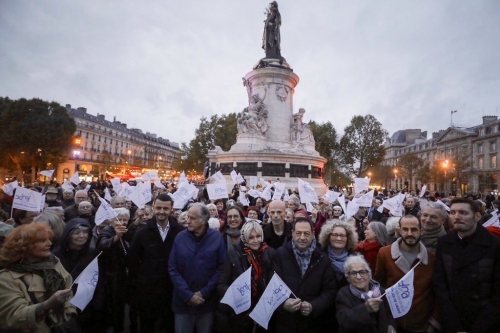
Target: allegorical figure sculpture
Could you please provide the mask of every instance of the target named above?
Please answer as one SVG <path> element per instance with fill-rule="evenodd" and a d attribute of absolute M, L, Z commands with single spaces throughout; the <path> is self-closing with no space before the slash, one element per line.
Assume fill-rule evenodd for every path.
<path fill-rule="evenodd" d="M 250 101 L 250 105 L 238 114 L 237 121 L 237 126 L 238 134 L 245 134 L 243 133 L 265 135 L 268 129 L 267 120 L 268 112 L 264 103 L 264 101 L 267 95 L 267 90 L 266 88 L 264 97 L 261 99 L 258 94 L 252 95 Z"/>
<path fill-rule="evenodd" d="M 303 116 L 305 112 L 306 112 L 304 108 L 300 108 L 298 112 L 293 115 L 292 136 L 292 140 L 298 144 L 310 144 L 314 145 L 315 142 L 313 134 L 310 128 L 309 124 L 305 124 L 303 121 Z"/>
<path fill-rule="evenodd" d="M 266 8 L 266 12 L 267 16 L 265 23 L 263 37 L 263 42 L 262 47 L 265 51 L 267 58 L 281 59 L 280 44 L 281 39 L 280 36 L 281 16 L 279 11 L 277 2 L 275 0 L 269 4 L 269 9 Z"/>

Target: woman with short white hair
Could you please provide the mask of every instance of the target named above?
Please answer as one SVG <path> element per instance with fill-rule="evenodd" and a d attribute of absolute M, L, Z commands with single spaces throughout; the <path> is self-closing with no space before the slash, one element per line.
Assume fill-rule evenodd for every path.
<path fill-rule="evenodd" d="M 340 333 L 349 332 L 394 332 L 395 322 L 385 297 L 380 297 L 385 292 L 378 282 L 372 279 L 372 273 L 368 264 L 361 255 L 354 255 L 348 257 L 344 264 L 344 271 L 349 284 L 341 288 L 337 296 L 336 302 L 337 316 Z"/>
<path fill-rule="evenodd" d="M 272 263 L 275 252 L 273 248 L 267 246 L 263 240 L 263 230 L 260 224 L 256 221 L 249 221 L 244 224 L 241 230 L 241 235 L 240 239 L 236 244 L 232 244 L 229 248 L 225 263 L 218 282 L 217 289 L 220 298 L 222 298 L 231 284 L 243 273 L 250 267 L 252 268 L 251 273 L 251 307 L 246 311 L 236 315 L 230 306 L 222 305 L 224 314 L 228 316 L 230 332 L 259 332 L 263 329 L 255 324 L 248 315 L 253 309 L 266 287 L 267 283 L 273 275 Z"/>

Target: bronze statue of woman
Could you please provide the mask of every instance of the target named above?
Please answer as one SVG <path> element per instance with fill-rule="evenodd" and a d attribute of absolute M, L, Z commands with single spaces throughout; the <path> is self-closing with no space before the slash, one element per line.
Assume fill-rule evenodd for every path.
<path fill-rule="evenodd" d="M 265 23 L 262 48 L 264 49 L 266 54 L 266 58 L 282 59 L 280 51 L 280 36 L 281 16 L 279 11 L 277 2 L 273 0 L 273 2 L 269 4 L 269 9 L 267 9 L 267 19 L 264 21 Z"/>

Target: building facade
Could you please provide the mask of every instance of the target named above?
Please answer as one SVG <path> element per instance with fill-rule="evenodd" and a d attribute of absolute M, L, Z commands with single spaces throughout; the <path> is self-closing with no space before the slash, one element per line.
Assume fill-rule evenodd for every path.
<path fill-rule="evenodd" d="M 138 177 L 146 171 L 157 170 L 161 179 L 173 179 L 172 165 L 180 153 L 179 144 L 168 140 L 148 132 L 144 133 L 141 129 L 133 128 L 128 128 L 126 124 L 116 120 L 116 116 L 112 121 L 105 119 L 104 114 L 90 115 L 85 108 L 81 107 L 74 109 L 67 103 L 66 108 L 69 115 L 74 118 L 77 126 L 71 151 L 69 153 L 69 160 L 58 167 L 56 178 L 59 182 L 70 177 L 78 170 L 81 179 L 87 180 L 104 179 L 106 175 L 124 178 L 131 178 Z"/>
<path fill-rule="evenodd" d="M 426 185 L 428 190 L 432 193 L 436 191 L 461 195 L 471 192 L 497 191 L 497 179 L 500 175 L 500 169 L 498 165 L 498 146 L 500 135 L 500 122 L 497 116 L 484 116 L 481 124 L 466 128 L 462 128 L 451 126 L 444 130 L 432 133 L 432 137 L 428 140 L 427 132 L 416 129 L 401 130 L 394 133 L 386 142 L 386 154 L 383 165 L 391 168 L 394 175 L 387 186 L 396 189 L 401 189 L 411 184 L 411 188 L 419 191 L 422 185 Z M 421 158 L 428 167 L 427 175 L 414 175 L 411 180 L 406 178 L 399 159 L 406 154 L 412 154 Z"/>

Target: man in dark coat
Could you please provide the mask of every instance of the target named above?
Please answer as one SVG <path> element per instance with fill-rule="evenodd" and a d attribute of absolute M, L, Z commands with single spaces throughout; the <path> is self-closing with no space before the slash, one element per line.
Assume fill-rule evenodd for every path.
<path fill-rule="evenodd" d="M 268 246 L 276 249 L 282 246 L 285 240 L 291 233 L 292 226 L 284 220 L 286 207 L 284 202 L 279 200 L 274 200 L 269 204 L 268 213 L 271 221 L 272 222 L 263 227 L 264 240 Z"/>
<path fill-rule="evenodd" d="M 276 273 L 286 284 L 297 298 L 292 296 L 283 303 L 275 312 L 276 326 L 276 332 L 322 332 L 324 328 L 326 310 L 333 306 L 338 291 L 335 278 L 335 274 L 327 255 L 321 251 L 314 238 L 314 228 L 311 222 L 306 219 L 298 218 L 293 227 L 292 234 L 284 245 L 276 251 L 273 267 Z"/>
<path fill-rule="evenodd" d="M 137 231 L 131 243 L 129 254 L 129 270 L 131 283 L 133 290 L 133 307 L 138 311 L 141 322 L 141 332 L 154 332 L 155 325 L 158 319 L 162 319 L 167 332 L 174 332 L 174 317 L 171 307 L 173 287 L 168 271 L 168 261 L 174 241 L 178 233 L 184 229 L 171 214 L 173 210 L 173 201 L 167 193 L 159 194 L 153 203 L 153 218 L 147 222 L 145 226 Z"/>
<path fill-rule="evenodd" d="M 485 228 L 478 224 L 480 217 L 479 209 L 471 200 L 456 198 L 451 201 L 450 212 L 450 217 L 455 229 L 438 240 L 433 280 L 434 288 L 442 315 L 443 332 L 498 332 L 500 321 L 500 240 L 491 235 Z"/>
<path fill-rule="evenodd" d="M 86 191 L 84 190 L 78 190 L 75 194 L 74 202 L 76 202 L 74 204 L 65 208 L 64 212 L 65 222 L 69 221 L 74 218 L 77 218 L 79 215 L 78 207 L 81 202 L 83 201 L 87 201 L 88 199 L 88 195 Z"/>

